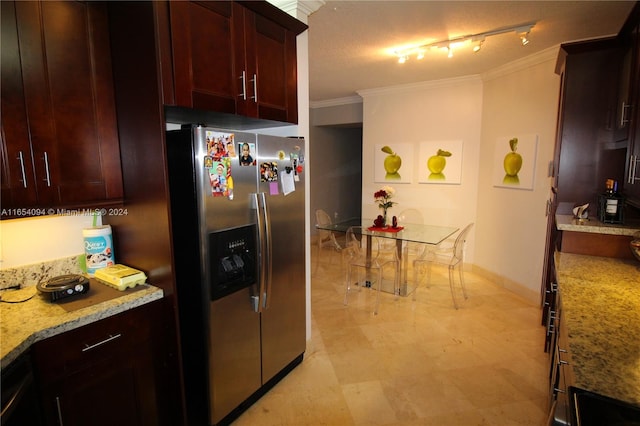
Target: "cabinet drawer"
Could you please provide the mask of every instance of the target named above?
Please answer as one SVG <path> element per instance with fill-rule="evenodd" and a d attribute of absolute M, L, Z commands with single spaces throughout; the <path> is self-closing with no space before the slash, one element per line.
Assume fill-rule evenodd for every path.
<path fill-rule="evenodd" d="M 151 337 L 150 321 L 142 315 L 143 308 L 138 308 L 133 310 L 119 314 L 42 341 L 33 345 L 32 349 L 37 378 L 41 384 L 60 378 L 108 360 L 112 362 L 118 362 L 118 358 L 123 358 L 135 355 L 137 345 L 144 344 L 148 345 Z"/>

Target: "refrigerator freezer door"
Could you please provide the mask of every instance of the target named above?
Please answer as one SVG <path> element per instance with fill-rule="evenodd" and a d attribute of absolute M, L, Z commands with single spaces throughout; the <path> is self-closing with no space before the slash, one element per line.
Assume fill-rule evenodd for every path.
<path fill-rule="evenodd" d="M 262 180 L 259 184 L 260 192 L 264 192 L 271 222 L 272 278 L 267 290 L 267 307 L 262 312 L 263 383 L 267 382 L 298 356 L 304 353 L 306 345 L 305 314 L 305 249 L 304 245 L 305 207 L 304 173 L 299 173 L 295 183 L 295 190 L 287 195 L 282 194 L 282 180 L 289 167 L 291 173 L 295 173 L 293 166 L 304 158 L 304 140 L 259 135 L 258 143 L 259 163 L 277 163 L 278 182 Z"/>
<path fill-rule="evenodd" d="M 245 143 L 251 147 L 255 147 L 256 138 L 255 134 L 219 130 L 198 126 L 195 130 L 195 163 L 198 167 L 197 176 L 204 218 L 204 233 L 255 223 L 255 211 L 251 207 L 251 194 L 256 193 L 257 183 L 257 169 L 255 165 L 241 166 L 241 148 Z M 219 191 L 216 182 L 218 178 L 217 169 L 218 164 L 222 166 L 221 173 L 226 182 L 228 192 Z M 217 145 L 222 145 L 224 150 L 222 156 L 218 156 Z"/>

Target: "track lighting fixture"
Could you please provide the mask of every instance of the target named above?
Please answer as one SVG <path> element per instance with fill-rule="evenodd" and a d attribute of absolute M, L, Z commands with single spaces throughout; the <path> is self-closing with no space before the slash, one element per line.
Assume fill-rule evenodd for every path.
<path fill-rule="evenodd" d="M 486 38 L 492 36 L 513 32 L 519 37 L 523 46 L 527 45 L 530 41 L 529 36 L 531 29 L 535 26 L 535 22 L 532 23 L 522 24 L 515 26 L 505 27 L 477 34 L 467 35 L 437 42 L 411 47 L 394 50 L 394 54 L 398 57 L 398 63 L 405 63 L 412 55 L 419 59 L 423 59 L 427 50 L 446 50 L 449 58 L 453 57 L 453 51 L 471 43 L 473 52 L 479 52 L 482 48 Z"/>

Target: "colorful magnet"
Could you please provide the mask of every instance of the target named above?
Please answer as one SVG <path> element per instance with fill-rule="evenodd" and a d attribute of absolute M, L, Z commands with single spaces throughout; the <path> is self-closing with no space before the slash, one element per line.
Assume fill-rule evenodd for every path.
<path fill-rule="evenodd" d="M 240 152 L 239 161 L 239 166 L 255 166 L 256 162 L 252 155 L 253 152 L 255 152 L 255 144 L 253 143 L 242 142 L 238 144 L 238 151 Z"/>
<path fill-rule="evenodd" d="M 271 182 L 278 181 L 278 162 L 265 162 L 260 164 L 260 174 L 262 182 Z"/>

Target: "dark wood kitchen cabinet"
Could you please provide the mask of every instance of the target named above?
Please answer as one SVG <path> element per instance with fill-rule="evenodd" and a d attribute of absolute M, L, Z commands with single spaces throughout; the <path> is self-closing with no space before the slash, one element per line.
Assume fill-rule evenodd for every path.
<path fill-rule="evenodd" d="M 148 304 L 36 343 L 32 347 L 32 356 L 35 372 L 35 378 L 46 425 L 84 426 L 143 425 L 172 425 L 174 421 L 170 409 L 180 397 L 170 397 L 172 385 L 168 383 L 172 373 L 165 370 L 168 354 L 165 343 L 166 322 L 162 316 L 162 300 Z"/>
<path fill-rule="evenodd" d="M 307 29 L 305 25 L 265 2 L 185 1 L 169 3 L 169 10 L 171 34 L 171 50 L 173 62 L 175 99 L 173 103 L 165 97 L 165 103 L 179 106 L 285 122 L 297 123 L 297 70 L 296 35 Z M 259 13 L 267 11 L 270 17 Z"/>
<path fill-rule="evenodd" d="M 625 170 L 624 192 L 630 205 L 640 209 L 640 4 L 636 4 L 625 25 L 621 36 L 624 43 L 628 46 L 629 68 L 629 101 L 623 119 L 625 119 L 629 126 L 629 138 L 627 159 Z"/>
<path fill-rule="evenodd" d="M 562 319 L 562 302 L 559 292 L 556 292 L 556 306 L 555 319 L 551 350 L 549 351 L 550 357 L 549 390 L 549 420 L 546 424 L 569 424 L 571 420 L 570 415 L 571 408 L 570 407 L 569 388 L 575 382 L 569 345 L 569 334 L 565 323 Z"/>
<path fill-rule="evenodd" d="M 25 208 L 68 208 L 93 207 L 120 203 L 123 195 L 121 168 L 115 109 L 107 11 L 105 3 L 72 1 L 14 2 L 2 1 L 2 62 L 1 67 L 2 105 L 2 200 L 3 218 L 23 215 Z"/>
<path fill-rule="evenodd" d="M 561 77 L 560 109 L 559 114 L 556 146 L 557 176 L 557 202 L 572 205 L 590 203 L 590 216 L 596 216 L 599 194 L 604 192 L 606 179 L 610 178 L 622 182 L 624 178 L 624 164 L 626 155 L 627 141 L 620 141 L 620 131 L 617 121 L 620 70 L 624 56 L 624 49 L 616 38 L 612 38 L 566 44 L 562 44 L 555 70 Z M 562 215 L 570 212 L 560 211 Z"/>

